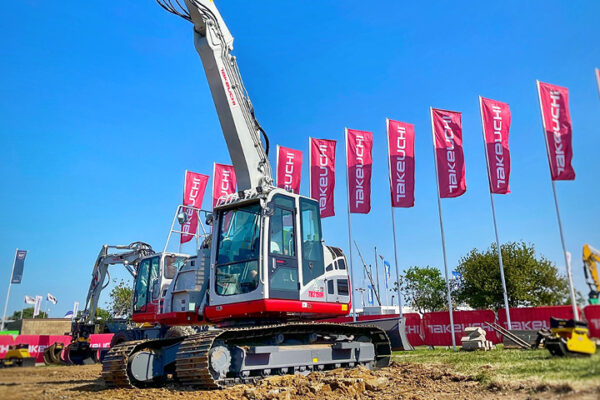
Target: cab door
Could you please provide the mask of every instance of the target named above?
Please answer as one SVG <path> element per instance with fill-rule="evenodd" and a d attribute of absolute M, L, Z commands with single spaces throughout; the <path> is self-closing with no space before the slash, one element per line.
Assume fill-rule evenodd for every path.
<path fill-rule="evenodd" d="M 142 260 L 139 265 L 136 277 L 133 300 L 133 321 L 140 321 L 153 320 L 158 308 L 158 297 L 154 296 L 154 288 L 158 285 L 158 281 L 160 272 L 160 254 L 152 257 Z"/>
<path fill-rule="evenodd" d="M 298 252 L 296 247 L 297 239 L 297 233 L 295 203 L 295 199 L 284 195 L 275 195 L 271 204 L 273 208 L 273 213 L 269 218 L 268 264 L 269 298 L 299 300 L 300 287 L 298 277 Z"/>

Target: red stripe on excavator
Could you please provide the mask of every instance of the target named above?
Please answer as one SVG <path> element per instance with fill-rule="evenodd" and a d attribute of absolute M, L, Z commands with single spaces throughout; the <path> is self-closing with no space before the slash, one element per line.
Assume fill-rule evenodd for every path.
<path fill-rule="evenodd" d="M 261 299 L 247 302 L 228 304 L 217 306 L 207 306 L 205 309 L 205 317 L 207 321 L 216 322 L 232 318 L 247 318 L 253 316 L 275 316 L 289 314 L 302 314 L 302 317 L 309 319 L 332 318 L 338 316 L 346 316 L 349 312 L 350 304 L 315 302 L 295 300 L 275 299 Z"/>

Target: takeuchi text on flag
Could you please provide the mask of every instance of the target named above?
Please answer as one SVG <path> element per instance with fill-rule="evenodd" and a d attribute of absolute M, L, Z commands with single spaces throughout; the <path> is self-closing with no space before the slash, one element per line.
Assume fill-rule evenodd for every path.
<path fill-rule="evenodd" d="M 197 231 L 199 220 L 199 216 L 196 209 L 200 209 L 209 177 L 205 175 L 189 171 L 186 171 L 185 176 L 183 203 L 184 206 L 190 206 L 195 208 L 188 208 L 184 207 L 183 210 L 187 216 L 187 220 L 181 227 L 182 235 L 181 233 L 180 243 L 185 243 L 189 241 L 193 238 Z"/>
<path fill-rule="evenodd" d="M 310 171 L 309 175 L 310 189 L 310 197 L 318 201 L 322 218 L 333 216 L 335 215 L 334 202 L 335 176 L 335 163 L 336 141 L 333 140 L 309 138 L 309 161 Z"/>
<path fill-rule="evenodd" d="M 402 122 L 387 119 L 388 158 L 389 156 L 389 172 L 392 207 L 414 207 L 415 172 L 414 143 L 415 138 L 414 125 Z"/>
<path fill-rule="evenodd" d="M 372 157 L 373 135 L 371 132 L 348 129 L 346 129 L 346 153 L 348 184 L 349 207 L 351 213 L 359 213 L 366 214 L 370 212 L 371 208 L 371 193 Z"/>
<path fill-rule="evenodd" d="M 547 151 L 552 180 L 575 180 L 575 172 L 571 164 L 573 155 L 572 142 L 572 128 L 568 102 L 569 93 L 567 88 L 537 81 L 537 86 Z"/>
<path fill-rule="evenodd" d="M 490 192 L 498 194 L 506 194 L 510 192 L 509 183 L 510 169 L 509 135 L 511 120 L 511 112 L 508 104 L 494 100 L 480 97 L 480 107 L 487 163 Z"/>
<path fill-rule="evenodd" d="M 431 108 L 431 115 L 433 135 L 439 192 L 441 198 L 451 198 L 460 196 L 466 192 L 465 167 L 463 148 L 461 113 L 439 109 Z"/>
<path fill-rule="evenodd" d="M 302 153 L 301 151 L 279 146 L 277 148 L 277 187 L 287 190 L 294 193 L 299 194 L 300 188 L 302 165 Z"/>
<path fill-rule="evenodd" d="M 236 190 L 236 177 L 234 167 L 230 165 L 219 164 L 215 163 L 213 173 L 213 186 L 212 190 L 213 208 L 217 205 L 219 199 L 234 193 Z"/>

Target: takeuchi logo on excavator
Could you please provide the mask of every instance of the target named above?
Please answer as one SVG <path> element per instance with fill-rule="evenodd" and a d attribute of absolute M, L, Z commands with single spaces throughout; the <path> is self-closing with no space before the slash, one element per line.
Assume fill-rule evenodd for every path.
<path fill-rule="evenodd" d="M 229 79 L 224 68 L 221 68 L 221 74 L 223 78 L 226 90 L 233 106 L 236 106 L 237 104 L 234 93 L 231 86 Z"/>

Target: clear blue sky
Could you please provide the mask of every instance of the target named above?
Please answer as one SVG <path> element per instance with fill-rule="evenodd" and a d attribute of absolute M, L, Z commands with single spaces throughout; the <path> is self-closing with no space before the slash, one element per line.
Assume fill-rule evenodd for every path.
<path fill-rule="evenodd" d="M 450 267 L 470 249 L 487 247 L 494 240 L 478 106 L 478 94 L 510 103 L 512 110 L 511 144 L 512 160 L 511 195 L 496 197 L 501 241 L 526 239 L 564 270 L 535 88 L 536 79 L 569 87 L 573 124 L 575 181 L 557 183 L 568 248 L 574 254 L 574 273 L 578 290 L 586 294 L 580 258 L 582 244 L 600 245 L 597 221 L 600 213 L 596 138 L 600 132 L 600 102 L 593 72 L 600 64 L 599 2 L 530 1 L 488 2 L 310 1 L 221 1 L 217 3 L 234 36 L 240 68 L 259 119 L 274 143 L 307 151 L 308 136 L 338 140 L 336 216 L 323 221 L 326 241 L 347 250 L 343 127 L 374 131 L 373 213 L 353 217 L 354 237 L 371 258 L 374 244 L 390 259 L 392 251 L 384 124 L 386 117 L 416 124 L 416 207 L 396 211 L 401 268 L 411 265 L 443 266 L 441 249 L 428 107 L 434 106 L 463 112 L 467 191 L 461 198 L 442 201 Z M 85 2 L 25 0 L 3 4 L 3 40 L 0 44 L 0 147 L 2 152 L 0 206 L 0 301 L 3 306 L 15 248 L 29 249 L 23 283 L 14 286 L 8 311 L 20 309 L 24 295 L 53 293 L 60 302 L 51 312 L 60 317 L 78 300 L 84 302 L 93 263 L 101 245 L 145 241 L 162 250 L 173 213 L 182 196 L 182 181 L 185 168 L 210 175 L 212 162 L 230 162 L 201 64 L 193 45 L 191 25 L 167 13 L 152 1 Z M 308 194 L 308 169 L 304 167 L 302 194 Z M 208 192 L 203 205 L 209 208 Z"/>

